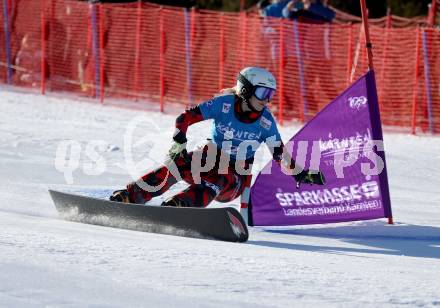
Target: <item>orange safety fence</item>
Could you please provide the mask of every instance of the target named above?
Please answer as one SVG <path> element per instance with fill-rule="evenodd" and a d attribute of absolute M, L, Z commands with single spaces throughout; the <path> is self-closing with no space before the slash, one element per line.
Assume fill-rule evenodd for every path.
<path fill-rule="evenodd" d="M 295 120 L 307 121 L 367 70 L 366 54 L 361 24 L 310 24 L 281 19 L 264 18 L 248 13 L 232 13 L 164 7 L 138 2 L 127 4 L 91 4 L 84 2 L 61 0 L 0 0 L 0 83 L 19 86 L 40 88 L 42 92 L 69 92 L 77 95 L 95 97 L 102 101 L 111 98 L 158 102 L 161 111 L 171 102 L 189 106 L 210 98 L 222 88 L 233 86 L 238 72 L 245 66 L 262 66 L 273 72 L 278 82 L 278 89 L 271 108 L 280 122 Z M 391 27 L 389 23 L 386 27 L 372 25 L 370 29 L 382 119 L 384 124 L 406 128 L 412 132 L 440 133 L 440 29 L 419 26 Z"/>

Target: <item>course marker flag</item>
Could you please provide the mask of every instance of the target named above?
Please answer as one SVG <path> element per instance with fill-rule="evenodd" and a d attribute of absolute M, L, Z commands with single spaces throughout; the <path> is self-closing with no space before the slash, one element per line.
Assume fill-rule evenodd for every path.
<path fill-rule="evenodd" d="M 307 169 L 322 171 L 327 182 L 323 186 L 303 184 L 297 190 L 294 178 L 283 173 L 278 164 L 272 161 L 260 172 L 251 190 L 251 201 L 249 215 L 249 225 L 269 225 L 273 226 L 307 224 L 318 224 L 392 217 L 382 132 L 374 73 L 371 69 L 329 104 L 312 119 L 290 140 L 286 147 L 296 161 Z"/>

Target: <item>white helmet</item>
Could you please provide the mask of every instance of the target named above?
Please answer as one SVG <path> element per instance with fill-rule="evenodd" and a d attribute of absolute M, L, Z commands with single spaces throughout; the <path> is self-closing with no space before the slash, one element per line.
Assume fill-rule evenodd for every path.
<path fill-rule="evenodd" d="M 256 88 L 261 87 L 276 90 L 276 81 L 273 75 L 268 71 L 262 68 L 256 67 L 247 67 L 240 71 L 237 77 L 237 94 L 247 99 L 248 99 L 254 95 Z"/>

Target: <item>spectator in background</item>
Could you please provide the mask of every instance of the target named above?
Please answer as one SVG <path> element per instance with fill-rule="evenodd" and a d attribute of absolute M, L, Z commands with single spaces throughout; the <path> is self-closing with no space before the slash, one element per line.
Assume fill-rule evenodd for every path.
<path fill-rule="evenodd" d="M 270 17 L 283 18 L 283 16 L 282 11 L 289 1 L 290 0 L 270 0 L 270 4 L 263 8 L 260 12 L 261 15 L 265 17 Z"/>
<path fill-rule="evenodd" d="M 282 13 L 283 17 L 291 19 L 302 19 L 307 21 L 320 22 L 331 22 L 335 16 L 335 12 L 326 5 L 327 1 L 323 2 L 320 0 L 292 0 L 283 8 Z"/>
<path fill-rule="evenodd" d="M 290 0 L 260 0 L 257 5 L 260 13 L 260 15 L 264 17 L 261 30 L 264 38 L 268 41 L 269 46 L 271 61 L 271 65 L 272 70 L 276 71 L 276 60 L 279 56 L 279 27 L 278 22 L 273 18 L 283 18 L 282 11 L 284 7 Z M 267 17 L 274 17 L 272 18 L 265 18 Z"/>
<path fill-rule="evenodd" d="M 307 82 L 307 90 L 303 94 L 308 106 L 308 114 L 305 116 L 311 116 L 317 112 L 329 101 L 335 98 L 337 94 L 334 78 L 332 67 L 334 61 L 332 57 L 331 50 L 332 29 L 328 24 L 335 18 L 335 12 L 326 6 L 326 4 L 318 0 L 293 0 L 288 3 L 283 11 L 283 16 L 292 20 L 299 20 L 304 25 L 293 28 L 296 30 L 291 37 L 298 39 L 298 37 L 307 37 L 307 44 L 295 44 L 295 42 L 286 40 L 287 49 L 286 56 L 298 57 L 301 62 L 301 68 L 300 77 Z M 325 24 L 325 26 L 316 27 L 312 25 L 305 24 Z"/>
<path fill-rule="evenodd" d="M 29 85 L 33 87 L 37 87 L 40 83 L 41 79 L 41 51 L 37 44 L 38 40 L 29 36 L 28 34 L 25 34 L 21 41 L 20 49 L 17 54 L 15 60 L 15 68 L 16 72 L 15 76 L 17 84 L 25 85 Z"/>
<path fill-rule="evenodd" d="M 259 0 L 257 4 L 257 8 L 259 13 L 261 14 L 259 15 L 263 15 L 263 11 L 267 6 L 271 4 L 270 0 Z"/>

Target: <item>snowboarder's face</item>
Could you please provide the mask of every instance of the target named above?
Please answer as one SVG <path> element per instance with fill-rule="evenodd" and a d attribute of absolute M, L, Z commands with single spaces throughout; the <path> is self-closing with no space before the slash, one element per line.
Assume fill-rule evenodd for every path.
<path fill-rule="evenodd" d="M 260 100 L 258 99 L 254 96 L 252 96 L 249 100 L 249 102 L 255 110 L 260 111 L 262 111 L 265 106 L 269 103 L 269 99 L 264 100 Z"/>

